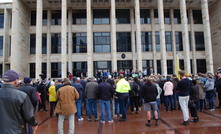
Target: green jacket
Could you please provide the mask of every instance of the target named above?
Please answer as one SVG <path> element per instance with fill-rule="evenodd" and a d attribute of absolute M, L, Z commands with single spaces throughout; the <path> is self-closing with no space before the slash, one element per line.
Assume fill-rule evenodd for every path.
<path fill-rule="evenodd" d="M 130 89 L 130 85 L 129 82 L 127 82 L 124 78 L 120 80 L 119 80 L 116 86 L 116 92 L 121 93 L 128 93 Z"/>

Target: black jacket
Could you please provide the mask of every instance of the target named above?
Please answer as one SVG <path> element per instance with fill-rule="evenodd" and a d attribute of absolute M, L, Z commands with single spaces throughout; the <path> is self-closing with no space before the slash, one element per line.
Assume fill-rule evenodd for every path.
<path fill-rule="evenodd" d="M 37 101 L 36 91 L 35 88 L 30 85 L 29 83 L 25 83 L 24 85 L 19 88 L 19 90 L 25 92 L 29 97 L 35 109 L 36 105 L 37 107 L 37 103 L 38 99 Z"/>
<path fill-rule="evenodd" d="M 179 96 L 189 96 L 189 93 L 191 89 L 191 81 L 187 78 L 183 79 L 177 84 L 177 90 L 179 90 Z"/>
<path fill-rule="evenodd" d="M 0 90 L 0 107 L 1 105 L 0 112 L 0 133 L 5 134 L 26 134 L 26 123 L 28 123 L 33 126 L 35 126 L 37 125 L 37 121 L 35 120 L 34 113 L 34 109 L 32 104 L 27 94 L 16 89 L 13 85 L 5 84 Z"/>
<path fill-rule="evenodd" d="M 217 79 L 215 83 L 215 87 L 217 92 L 220 93 L 221 93 L 221 78 L 219 79 Z"/>
<path fill-rule="evenodd" d="M 198 85 L 194 85 L 194 87 L 193 85 L 190 91 L 190 100 L 197 101 L 199 101 L 199 86 Z"/>
<path fill-rule="evenodd" d="M 98 87 L 99 93 L 98 91 L 99 99 L 106 101 L 112 100 L 111 99 L 112 97 L 114 92 L 113 88 L 110 84 L 110 83 L 105 82 L 101 82 Z"/>
<path fill-rule="evenodd" d="M 145 103 L 156 101 L 157 95 L 158 95 L 158 91 L 155 85 L 150 82 L 147 82 L 143 87 L 142 93 L 141 93 L 143 98 L 144 98 Z"/>

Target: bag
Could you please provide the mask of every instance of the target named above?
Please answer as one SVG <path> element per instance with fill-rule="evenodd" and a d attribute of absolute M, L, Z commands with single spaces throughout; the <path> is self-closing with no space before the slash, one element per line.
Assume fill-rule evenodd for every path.
<path fill-rule="evenodd" d="M 132 97 L 133 96 L 139 96 L 139 93 L 140 89 L 139 85 L 134 82 L 133 81 L 131 88 Z"/>
<path fill-rule="evenodd" d="M 191 117 L 198 117 L 196 106 L 194 101 L 192 100 L 190 100 L 188 106 L 189 104 L 189 106 Z"/>

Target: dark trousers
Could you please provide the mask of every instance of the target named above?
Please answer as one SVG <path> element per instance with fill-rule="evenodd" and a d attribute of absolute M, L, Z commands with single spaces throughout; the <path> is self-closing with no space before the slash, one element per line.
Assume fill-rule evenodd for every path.
<path fill-rule="evenodd" d="M 41 96 L 41 103 L 39 103 L 39 106 L 38 111 L 40 111 L 40 109 L 44 108 L 42 109 L 46 111 L 46 96 Z"/>
<path fill-rule="evenodd" d="M 56 102 L 50 102 L 50 115 L 52 118 L 53 114 L 56 104 Z"/>
<path fill-rule="evenodd" d="M 136 107 L 136 111 L 140 110 L 139 109 L 138 107 L 139 103 L 139 97 L 137 96 L 133 96 L 135 97 L 130 97 L 130 103 L 131 111 L 133 112 L 134 111 L 134 107 Z"/>
<path fill-rule="evenodd" d="M 219 106 L 220 108 L 221 106 L 221 92 L 219 93 L 218 94 Z"/>
<path fill-rule="evenodd" d="M 165 103 L 166 111 L 168 111 L 168 108 L 170 104 L 170 109 L 172 112 L 173 108 L 172 99 L 172 95 L 168 95 L 170 96 L 164 96 L 165 100 Z"/>
<path fill-rule="evenodd" d="M 123 98 L 125 99 L 119 99 L 119 104 L 120 110 L 122 113 L 122 119 L 126 119 L 126 106 L 128 99 L 128 97 Z"/>

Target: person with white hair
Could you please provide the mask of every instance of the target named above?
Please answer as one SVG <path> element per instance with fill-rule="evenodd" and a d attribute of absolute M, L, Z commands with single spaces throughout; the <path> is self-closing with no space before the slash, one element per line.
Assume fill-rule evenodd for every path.
<path fill-rule="evenodd" d="M 53 115 L 56 104 L 56 92 L 55 83 L 52 81 L 51 80 L 50 86 L 48 90 L 49 94 L 50 109 L 50 117 L 54 116 Z"/>

